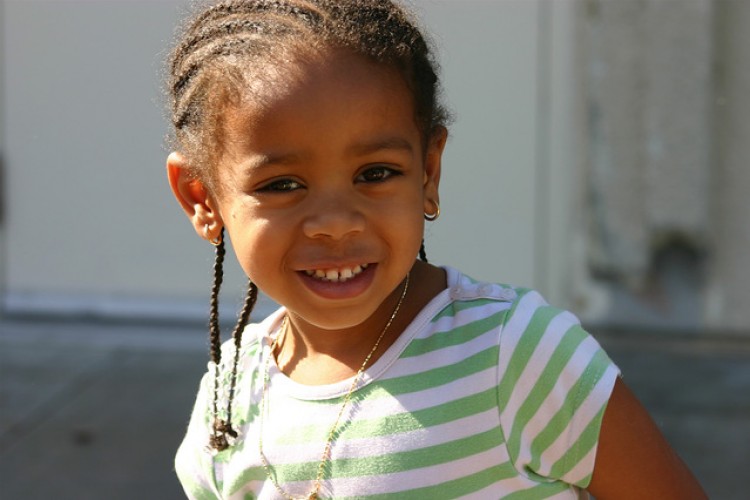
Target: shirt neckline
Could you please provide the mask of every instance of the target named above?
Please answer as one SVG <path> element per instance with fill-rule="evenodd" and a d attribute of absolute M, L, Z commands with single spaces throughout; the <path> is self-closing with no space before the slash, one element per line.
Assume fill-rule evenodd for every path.
<path fill-rule="evenodd" d="M 451 267 L 445 266 L 441 268 L 446 272 L 447 287 L 430 300 L 427 304 L 415 317 L 396 340 L 377 361 L 364 371 L 355 391 L 360 390 L 382 376 L 387 370 L 400 356 L 413 339 L 437 313 L 449 304 L 451 300 L 450 290 L 460 281 L 460 273 Z M 302 400 L 321 401 L 343 397 L 350 389 L 354 376 L 331 384 L 315 385 L 306 385 L 292 380 L 279 369 L 275 359 L 271 358 L 268 368 L 269 383 L 276 393 L 280 392 L 290 397 Z M 279 334 L 286 309 L 281 307 L 264 321 L 263 336 L 261 340 L 262 352 L 259 369 L 265 370 L 266 364 L 274 338 Z"/>

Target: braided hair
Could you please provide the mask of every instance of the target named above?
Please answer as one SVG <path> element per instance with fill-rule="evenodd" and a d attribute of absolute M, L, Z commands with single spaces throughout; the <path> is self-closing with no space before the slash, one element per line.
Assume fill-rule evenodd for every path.
<path fill-rule="evenodd" d="M 181 151 L 187 158 L 191 175 L 199 179 L 211 190 L 218 190 L 214 168 L 223 151 L 222 134 L 223 118 L 228 107 L 239 105 L 252 89 L 272 82 L 273 68 L 280 68 L 295 57 L 303 57 L 336 49 L 345 49 L 377 63 L 397 69 L 413 95 L 416 122 L 425 145 L 435 131 L 446 124 L 449 115 L 441 103 L 437 66 L 427 42 L 415 23 L 404 10 L 390 0 L 224 0 L 210 3 L 192 17 L 184 27 L 169 60 L 167 90 L 169 95 L 173 149 Z M 216 250 L 209 328 L 210 334 L 210 356 L 215 368 L 213 405 L 214 429 L 210 445 L 217 450 L 225 449 L 236 434 L 230 421 L 242 332 L 247 323 L 257 297 L 257 287 L 250 281 L 246 299 L 233 333 L 235 347 L 226 420 L 219 418 L 218 397 L 221 354 L 218 312 L 218 297 L 223 275 L 224 244 L 222 231 Z M 423 243 L 419 252 L 421 260 L 427 261 Z"/>
<path fill-rule="evenodd" d="M 222 118 L 227 107 L 238 103 L 253 85 L 267 81 L 271 68 L 281 66 L 297 54 L 334 48 L 344 48 L 378 63 L 394 67 L 398 70 L 412 92 L 415 104 L 415 119 L 426 140 L 437 127 L 445 125 L 449 115 L 440 101 L 437 67 L 428 44 L 414 23 L 402 9 L 389 0 L 224 0 L 208 6 L 186 25 L 168 63 L 169 74 L 167 87 L 170 104 L 173 149 L 181 151 L 190 161 L 191 173 L 205 182 L 209 188 L 215 188 L 215 177 L 212 168 L 222 151 Z"/>
<path fill-rule="evenodd" d="M 229 439 L 238 437 L 232 426 L 232 407 L 237 379 L 237 371 L 241 347 L 242 333 L 249 320 L 250 315 L 257 299 L 258 291 L 257 287 L 252 281 L 248 281 L 248 291 L 236 325 L 232 333 L 234 352 L 226 413 L 226 419 L 221 419 L 218 406 L 220 377 L 219 368 L 221 361 L 221 342 L 219 318 L 219 296 L 223 279 L 223 266 L 225 251 L 224 231 L 222 229 L 216 243 L 215 260 L 213 271 L 213 283 L 210 299 L 209 330 L 209 351 L 214 370 L 213 385 L 212 412 L 214 417 L 213 428 L 213 433 L 210 438 L 210 446 L 217 450 L 226 449 L 229 445 Z"/>

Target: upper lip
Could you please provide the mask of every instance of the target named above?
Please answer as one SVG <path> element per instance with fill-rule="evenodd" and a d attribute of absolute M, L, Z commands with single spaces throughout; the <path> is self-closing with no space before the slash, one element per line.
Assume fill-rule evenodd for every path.
<path fill-rule="evenodd" d="M 347 268 L 351 268 L 365 264 L 370 265 L 378 262 L 377 255 L 370 246 L 363 242 L 353 245 L 333 247 L 321 245 L 311 246 L 304 249 L 300 249 L 300 253 L 293 259 L 292 269 L 302 272 L 307 271 L 340 269 Z"/>
<path fill-rule="evenodd" d="M 297 270 L 301 272 L 321 270 L 338 270 L 348 268 L 353 268 L 357 266 L 368 266 L 374 263 L 365 259 L 357 261 L 333 262 L 329 261 L 312 264 L 298 267 Z"/>

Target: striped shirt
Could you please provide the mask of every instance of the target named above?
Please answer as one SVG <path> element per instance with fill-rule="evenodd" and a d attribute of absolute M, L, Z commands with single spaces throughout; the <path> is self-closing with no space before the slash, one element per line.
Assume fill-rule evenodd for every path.
<path fill-rule="evenodd" d="M 396 342 L 365 372 L 340 420 L 320 491 L 320 497 L 361 499 L 490 498 L 581 498 L 591 478 L 602 417 L 618 371 L 596 341 L 584 331 L 571 313 L 554 309 L 532 290 L 478 282 L 447 267 L 448 286 L 418 314 Z M 261 464 L 259 452 L 259 409 L 266 360 L 284 314 L 283 308 L 260 323 L 248 326 L 241 350 L 240 367 L 232 420 L 241 432 L 235 446 L 214 455 L 206 451 L 211 420 L 212 370 L 204 377 L 188 431 L 176 457 L 176 471 L 189 498 L 268 499 L 281 497 Z M 263 450 L 276 480 L 287 494 L 304 497 L 311 491 L 325 443 L 352 380 L 321 386 L 305 386 L 286 377 L 271 359 L 266 408 L 262 422 Z M 219 408 L 226 408 L 229 366 L 220 366 L 220 378 L 225 386 Z M 223 359 L 232 360 L 232 345 L 226 344 Z"/>

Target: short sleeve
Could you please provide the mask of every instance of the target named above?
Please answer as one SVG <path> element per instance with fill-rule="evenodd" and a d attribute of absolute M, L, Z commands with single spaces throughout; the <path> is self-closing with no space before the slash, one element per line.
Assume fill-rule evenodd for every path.
<path fill-rule="evenodd" d="M 593 470 L 602 418 L 619 371 L 601 347 L 580 325 L 578 319 L 571 313 L 550 307 L 535 291 L 521 290 L 513 307 L 508 312 L 501 328 L 498 373 L 498 396 L 501 424 L 511 459 L 519 472 L 540 482 L 561 481 L 583 488 L 588 486 Z"/>

